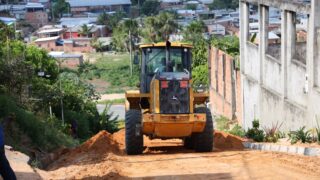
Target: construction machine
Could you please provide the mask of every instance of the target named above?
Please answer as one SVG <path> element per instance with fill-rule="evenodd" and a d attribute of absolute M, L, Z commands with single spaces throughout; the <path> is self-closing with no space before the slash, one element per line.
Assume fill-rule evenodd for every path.
<path fill-rule="evenodd" d="M 192 84 L 192 46 L 188 44 L 167 41 L 167 42 L 140 45 L 139 49 L 140 53 L 140 58 L 136 55 L 134 59 L 135 64 L 140 64 L 141 73 L 139 86 L 140 90 L 130 91 L 126 92 L 125 136 L 126 153 L 129 155 L 134 155 L 143 153 L 143 136 L 145 135 L 150 138 L 169 139 L 176 138 L 183 139 L 184 145 L 187 148 L 193 149 L 198 152 L 208 152 L 213 150 L 213 125 L 211 113 L 205 104 L 209 96 L 207 92 L 195 90 Z"/>

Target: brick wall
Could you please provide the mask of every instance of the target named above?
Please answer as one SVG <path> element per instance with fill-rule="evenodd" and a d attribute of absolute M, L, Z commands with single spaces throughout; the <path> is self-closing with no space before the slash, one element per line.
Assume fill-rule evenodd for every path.
<path fill-rule="evenodd" d="M 45 49 L 49 51 L 56 51 L 73 52 L 79 52 L 83 53 L 94 52 L 94 47 L 93 49 L 90 45 L 86 46 L 74 46 L 74 44 L 72 43 L 65 43 L 64 46 L 57 46 L 55 40 L 51 40 L 49 41 L 35 42 L 36 45 L 41 48 Z"/>
<path fill-rule="evenodd" d="M 25 18 L 27 22 L 36 27 L 40 27 L 44 25 L 48 24 L 48 16 L 46 12 L 38 11 L 36 12 L 28 12 L 25 14 Z"/>
<path fill-rule="evenodd" d="M 212 46 L 210 54 L 210 61 L 211 65 L 210 74 L 211 77 L 210 82 L 210 104 L 212 112 L 217 115 L 222 115 L 230 119 L 236 119 L 241 123 L 242 113 L 242 105 L 241 86 L 241 82 L 240 71 L 236 69 L 235 62 L 234 58 L 230 56 L 224 52 L 213 47 Z"/>

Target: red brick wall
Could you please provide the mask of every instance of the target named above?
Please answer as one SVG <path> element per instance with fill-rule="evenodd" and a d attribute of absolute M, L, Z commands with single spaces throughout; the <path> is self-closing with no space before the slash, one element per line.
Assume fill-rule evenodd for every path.
<path fill-rule="evenodd" d="M 33 26 L 40 27 L 44 25 L 48 24 L 48 16 L 46 12 L 43 12 L 39 11 L 37 12 L 28 12 L 25 14 L 25 18 L 27 22 L 33 25 Z"/>
<path fill-rule="evenodd" d="M 242 116 L 242 107 L 241 86 L 241 82 L 240 71 L 235 69 L 234 62 L 234 58 L 228 55 L 222 51 L 212 47 L 211 50 L 211 55 L 210 59 L 211 67 L 211 80 L 210 97 L 211 109 L 213 113 L 218 115 L 222 115 L 230 119 L 236 118 L 240 123 Z M 232 83 L 232 73 L 234 77 L 234 83 Z M 232 108 L 233 104 L 235 107 L 234 111 Z M 234 93 L 234 99 L 232 98 Z M 233 92 L 233 87 L 235 89 Z"/>
<path fill-rule="evenodd" d="M 81 53 L 93 52 L 94 50 L 95 49 L 90 46 L 81 46 L 79 47 L 75 46 L 74 47 L 72 43 L 65 43 L 64 46 L 56 46 L 55 40 L 50 41 L 36 42 L 35 43 L 36 45 L 41 48 L 45 49 L 49 51 L 56 51 L 73 52 L 83 52 Z"/>

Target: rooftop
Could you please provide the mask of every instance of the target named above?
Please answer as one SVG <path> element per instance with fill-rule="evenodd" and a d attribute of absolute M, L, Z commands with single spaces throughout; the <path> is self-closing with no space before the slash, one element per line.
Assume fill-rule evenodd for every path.
<path fill-rule="evenodd" d="M 43 7 L 45 6 L 40 3 L 27 3 L 25 7 L 28 8 L 45 8 Z"/>
<path fill-rule="evenodd" d="M 129 0 L 93 0 L 67 0 L 69 3 L 71 7 L 76 7 L 93 6 L 103 6 L 120 5 L 131 5 L 131 1 Z"/>
<path fill-rule="evenodd" d="M 47 29 L 39 31 L 38 34 L 42 34 L 51 33 L 60 32 L 64 29 L 59 28 L 55 28 L 53 29 Z"/>
<path fill-rule="evenodd" d="M 52 37 L 40 38 L 34 41 L 37 42 L 50 41 L 56 40 L 60 38 L 59 36 L 54 36 L 56 37 Z"/>
<path fill-rule="evenodd" d="M 97 18 L 95 17 L 93 18 L 61 18 L 60 21 L 60 25 L 68 27 L 71 27 L 79 25 L 88 24 L 92 24 L 96 22 L 97 20 Z"/>

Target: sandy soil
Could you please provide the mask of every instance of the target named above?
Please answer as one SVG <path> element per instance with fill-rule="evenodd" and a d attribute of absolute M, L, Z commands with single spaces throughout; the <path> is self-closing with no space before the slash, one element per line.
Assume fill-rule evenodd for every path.
<path fill-rule="evenodd" d="M 39 174 L 45 179 L 320 179 L 320 158 L 291 155 L 277 153 L 243 150 L 241 143 L 242 139 L 220 132 L 216 133 L 215 141 L 216 147 L 214 152 L 206 153 L 196 153 L 191 150 L 187 150 L 183 148 L 181 140 L 150 140 L 145 138 L 146 147 L 143 155 L 133 156 L 126 156 L 124 153 L 124 130 L 112 135 L 102 131 L 79 147 L 69 151 L 62 155 L 60 159 L 56 161 L 48 167 L 47 171 L 39 171 Z"/>

